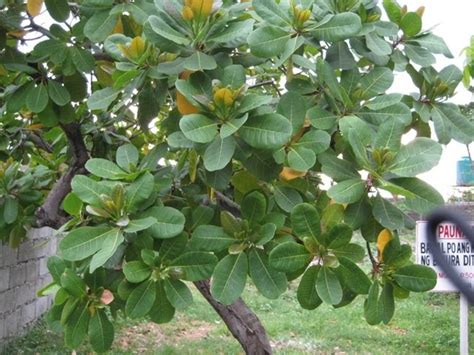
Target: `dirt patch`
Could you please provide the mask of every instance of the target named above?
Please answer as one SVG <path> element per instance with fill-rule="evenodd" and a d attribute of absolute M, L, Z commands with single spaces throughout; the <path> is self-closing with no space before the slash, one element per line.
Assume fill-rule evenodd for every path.
<path fill-rule="evenodd" d="M 185 322 L 172 322 L 168 324 L 160 325 L 152 322 L 142 323 L 130 327 L 126 327 L 120 330 L 116 337 L 115 346 L 120 349 L 135 354 L 144 353 L 163 345 L 168 344 L 175 344 L 178 342 L 200 340 L 209 336 L 209 333 L 215 329 L 215 325 L 205 322 L 192 320 Z"/>

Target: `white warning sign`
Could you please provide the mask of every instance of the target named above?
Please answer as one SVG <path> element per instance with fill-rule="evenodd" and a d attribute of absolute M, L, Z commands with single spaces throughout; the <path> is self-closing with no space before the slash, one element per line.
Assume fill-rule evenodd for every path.
<path fill-rule="evenodd" d="M 446 261 L 457 273 L 460 278 L 474 290 L 474 247 L 465 236 L 461 229 L 454 224 L 450 223 L 443 223 L 438 225 L 436 236 L 438 245 L 444 255 Z M 417 221 L 416 228 L 416 263 L 431 267 L 437 272 L 438 280 L 436 286 L 432 291 L 439 291 L 443 292 L 454 291 L 458 291 L 456 287 L 449 280 L 444 272 L 437 264 L 429 250 L 427 233 L 426 229 L 427 221 Z"/>

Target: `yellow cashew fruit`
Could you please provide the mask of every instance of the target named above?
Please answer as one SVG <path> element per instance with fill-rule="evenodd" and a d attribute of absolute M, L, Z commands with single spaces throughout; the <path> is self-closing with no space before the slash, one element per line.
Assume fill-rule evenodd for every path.
<path fill-rule="evenodd" d="M 378 258 L 381 263 L 383 260 L 383 252 L 386 246 L 393 237 L 392 233 L 387 229 L 383 229 L 379 234 L 377 238 L 377 242 Z"/>
<path fill-rule="evenodd" d="M 295 179 L 299 177 L 305 176 L 307 172 L 298 171 L 288 167 L 283 167 L 283 168 L 279 175 L 280 179 L 287 181 L 289 181 Z"/>

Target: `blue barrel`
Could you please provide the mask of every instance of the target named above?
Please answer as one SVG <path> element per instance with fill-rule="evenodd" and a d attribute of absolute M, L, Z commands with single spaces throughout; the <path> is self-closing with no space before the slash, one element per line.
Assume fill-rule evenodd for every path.
<path fill-rule="evenodd" d="M 469 158 L 470 157 L 462 157 L 461 159 L 457 161 L 457 173 L 456 184 L 459 186 L 473 186 L 474 184 L 474 166 Z"/>

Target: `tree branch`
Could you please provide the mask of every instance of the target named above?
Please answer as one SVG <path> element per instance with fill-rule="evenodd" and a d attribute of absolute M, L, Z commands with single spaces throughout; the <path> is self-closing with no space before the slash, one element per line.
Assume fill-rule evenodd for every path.
<path fill-rule="evenodd" d="M 51 153 L 53 152 L 53 148 L 45 141 L 44 141 L 42 137 L 34 133 L 27 133 L 26 135 L 29 140 L 38 148 L 43 150 L 49 153 Z"/>
<path fill-rule="evenodd" d="M 263 355 L 272 354 L 271 346 L 265 330 L 258 317 L 250 309 L 240 297 L 231 305 L 224 305 L 215 300 L 210 292 L 210 284 L 209 280 L 193 282 L 199 292 L 221 317 L 232 334 L 240 343 L 246 354 L 257 355 Z"/>
<path fill-rule="evenodd" d="M 36 223 L 38 227 L 48 226 L 54 228 L 58 228 L 67 221 L 67 217 L 60 210 L 61 203 L 65 197 L 71 190 L 71 182 L 74 176 L 86 172 L 84 167 L 89 157 L 80 129 L 82 127 L 77 123 L 70 123 L 66 124 L 62 124 L 61 127 L 65 133 L 68 140 L 72 157 L 72 161 L 67 171 L 56 183 L 48 195 L 42 206 L 37 209 L 36 213 Z"/>

